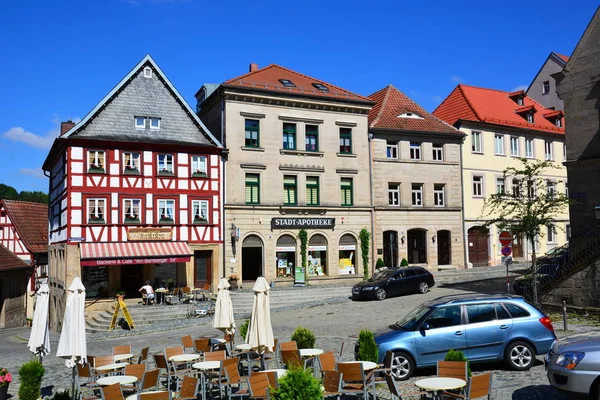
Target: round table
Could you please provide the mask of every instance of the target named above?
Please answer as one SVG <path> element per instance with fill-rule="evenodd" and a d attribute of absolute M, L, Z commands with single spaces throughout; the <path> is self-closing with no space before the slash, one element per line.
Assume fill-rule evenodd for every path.
<path fill-rule="evenodd" d="M 236 350 L 244 351 L 248 351 L 252 349 L 252 345 L 248 344 L 239 344 L 241 345 L 236 345 Z"/>
<path fill-rule="evenodd" d="M 134 394 L 127 397 L 126 400 L 136 400 L 140 398 L 139 395 L 140 394 Z M 160 393 L 164 393 L 167 391 L 146 391 L 148 392 L 143 392 L 143 394 L 151 394 Z"/>
<path fill-rule="evenodd" d="M 125 375 L 122 375 L 118 376 L 112 376 L 100 378 L 96 381 L 98 385 L 105 386 L 111 385 L 116 383 L 123 384 L 131 384 L 137 382 L 138 378 L 134 376 Z"/>
<path fill-rule="evenodd" d="M 108 364 L 95 368 L 96 371 L 111 371 L 117 369 L 123 368 L 127 365 L 124 363 L 114 363 L 112 364 Z"/>
<path fill-rule="evenodd" d="M 166 305 L 165 300 L 165 296 L 168 291 L 167 289 L 156 289 L 155 292 L 163 296 L 156 296 L 161 299 L 161 303 L 162 305 Z"/>
<path fill-rule="evenodd" d="M 200 358 L 200 354 L 182 354 L 178 355 L 170 356 L 169 361 L 178 362 L 189 362 L 194 361 Z"/>
<path fill-rule="evenodd" d="M 278 379 L 282 378 L 284 376 L 288 373 L 288 370 L 286 369 L 268 369 L 270 370 L 265 370 L 260 372 L 275 372 L 277 376 Z"/>
<path fill-rule="evenodd" d="M 206 378 L 204 372 L 207 371 L 217 369 L 221 367 L 221 361 L 202 361 L 204 362 L 199 362 L 192 364 L 192 368 L 197 369 L 201 371 L 201 378 L 202 398 L 205 399 L 206 397 Z"/>
<path fill-rule="evenodd" d="M 320 349 L 301 349 L 299 350 L 301 358 L 302 357 L 314 357 L 320 355 L 324 353 L 324 350 Z"/>
<path fill-rule="evenodd" d="M 360 363 L 363 365 L 363 370 L 365 370 L 365 371 L 377 368 L 378 364 L 374 362 L 368 361 L 354 361 Z"/>
<path fill-rule="evenodd" d="M 128 353 L 124 354 L 114 355 L 114 358 L 115 362 L 123 361 L 126 360 L 130 359 L 134 357 L 134 355 L 130 353 Z"/>
<path fill-rule="evenodd" d="M 433 378 L 428 378 L 417 380 L 414 384 L 418 387 L 427 391 L 433 392 L 434 396 L 434 399 L 438 399 L 441 392 L 447 390 L 458 389 L 462 388 L 467 385 L 466 381 L 458 378 L 438 377 L 431 377 Z"/>

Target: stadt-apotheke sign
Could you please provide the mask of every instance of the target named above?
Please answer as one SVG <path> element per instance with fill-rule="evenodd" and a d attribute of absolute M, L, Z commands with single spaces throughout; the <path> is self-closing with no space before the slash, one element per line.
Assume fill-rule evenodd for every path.
<path fill-rule="evenodd" d="M 272 218 L 271 223 L 271 229 L 285 229 L 294 228 L 301 229 L 299 228 L 312 229 L 333 229 L 335 226 L 335 218 Z"/>

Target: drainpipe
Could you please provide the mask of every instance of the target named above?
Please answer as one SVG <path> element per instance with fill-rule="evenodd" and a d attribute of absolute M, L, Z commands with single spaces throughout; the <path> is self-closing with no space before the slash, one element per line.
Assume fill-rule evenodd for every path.
<path fill-rule="evenodd" d="M 227 246 L 226 242 L 227 238 L 226 233 L 226 220 L 225 215 L 226 193 L 226 162 L 227 152 L 223 151 L 221 155 L 222 168 L 221 175 L 222 182 L 221 191 L 222 218 L 221 223 L 223 249 L 223 278 L 227 277 L 227 273 L 226 246 Z M 224 132 L 224 113 L 225 103 L 223 97 L 221 100 L 220 127 L 221 125 L 220 134 L 221 143 L 225 151 L 226 146 L 224 140 L 225 133 Z"/>
<path fill-rule="evenodd" d="M 372 155 L 372 144 L 373 134 L 368 132 L 368 139 L 369 161 L 369 169 L 370 191 L 370 203 L 371 225 L 371 243 L 372 265 L 372 274 L 374 274 L 376 262 L 375 257 L 376 257 L 375 250 L 375 216 L 373 202 L 374 204 L 373 191 L 373 178 Z"/>
<path fill-rule="evenodd" d="M 463 256 L 464 260 L 464 265 L 465 269 L 468 269 L 469 262 L 468 255 L 468 238 L 466 234 L 465 208 L 464 189 L 463 164 L 463 143 L 465 140 L 466 135 L 463 134 L 463 137 L 460 144 L 460 167 L 459 169 L 460 173 L 461 195 L 461 221 L 463 242 L 463 246 L 464 252 Z"/>

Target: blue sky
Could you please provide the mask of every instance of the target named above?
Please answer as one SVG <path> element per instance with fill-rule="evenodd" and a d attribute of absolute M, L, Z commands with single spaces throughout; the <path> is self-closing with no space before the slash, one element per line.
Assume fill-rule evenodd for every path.
<path fill-rule="evenodd" d="M 191 105 L 195 107 L 194 95 L 203 83 L 219 83 L 247 72 L 249 63 L 255 62 L 262 66 L 275 63 L 367 96 L 391 83 L 431 112 L 458 83 L 509 90 L 528 85 L 551 51 L 570 55 L 598 5 L 595 1 L 473 1 L 433 2 L 328 0 L 291 2 L 281 1 L 127 0 L 22 0 L 0 2 L 0 76 L 2 80 L 0 103 L 0 182 L 13 186 L 18 190 L 47 190 L 47 181 L 40 169 L 62 120 L 81 118 L 101 100 L 148 52 Z"/>

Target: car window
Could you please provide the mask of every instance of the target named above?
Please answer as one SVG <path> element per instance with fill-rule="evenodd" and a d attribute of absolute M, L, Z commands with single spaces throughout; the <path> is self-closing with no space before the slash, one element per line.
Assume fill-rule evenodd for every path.
<path fill-rule="evenodd" d="M 392 279 L 400 279 L 404 276 L 403 275 L 402 271 L 399 271 L 395 273 L 392 277 Z"/>
<path fill-rule="evenodd" d="M 511 317 L 502 305 L 498 303 L 496 303 L 495 306 L 497 317 L 497 319 L 501 320 L 504 319 L 510 319 Z"/>
<path fill-rule="evenodd" d="M 469 323 L 475 323 L 486 322 L 496 320 L 496 312 L 493 304 L 474 304 L 472 305 L 467 305 L 466 307 Z"/>
<path fill-rule="evenodd" d="M 511 303 L 504 303 L 504 305 L 508 310 L 512 317 L 513 318 L 519 318 L 526 317 L 530 316 L 530 313 L 526 310 L 522 308 L 521 307 Z"/>
<path fill-rule="evenodd" d="M 391 269 L 387 270 L 386 270 L 379 272 L 372 276 L 372 278 L 368 280 L 370 281 L 376 281 L 387 280 L 395 271 Z"/>
<path fill-rule="evenodd" d="M 405 278 L 412 277 L 416 275 L 414 270 L 405 270 L 404 272 L 404 276 Z"/>
<path fill-rule="evenodd" d="M 435 311 L 428 317 L 426 321 L 431 327 L 433 329 L 453 326 L 461 324 L 461 311 L 460 306 L 449 306 L 445 307 L 439 308 Z"/>
<path fill-rule="evenodd" d="M 416 275 L 426 275 L 427 273 L 428 272 L 422 269 L 416 269 L 414 270 Z"/>
<path fill-rule="evenodd" d="M 396 329 L 393 327 L 399 327 L 406 330 L 411 330 L 415 329 L 418 323 L 430 310 L 430 308 L 422 306 L 419 307 L 413 310 L 402 319 L 392 326 L 393 329 Z"/>

